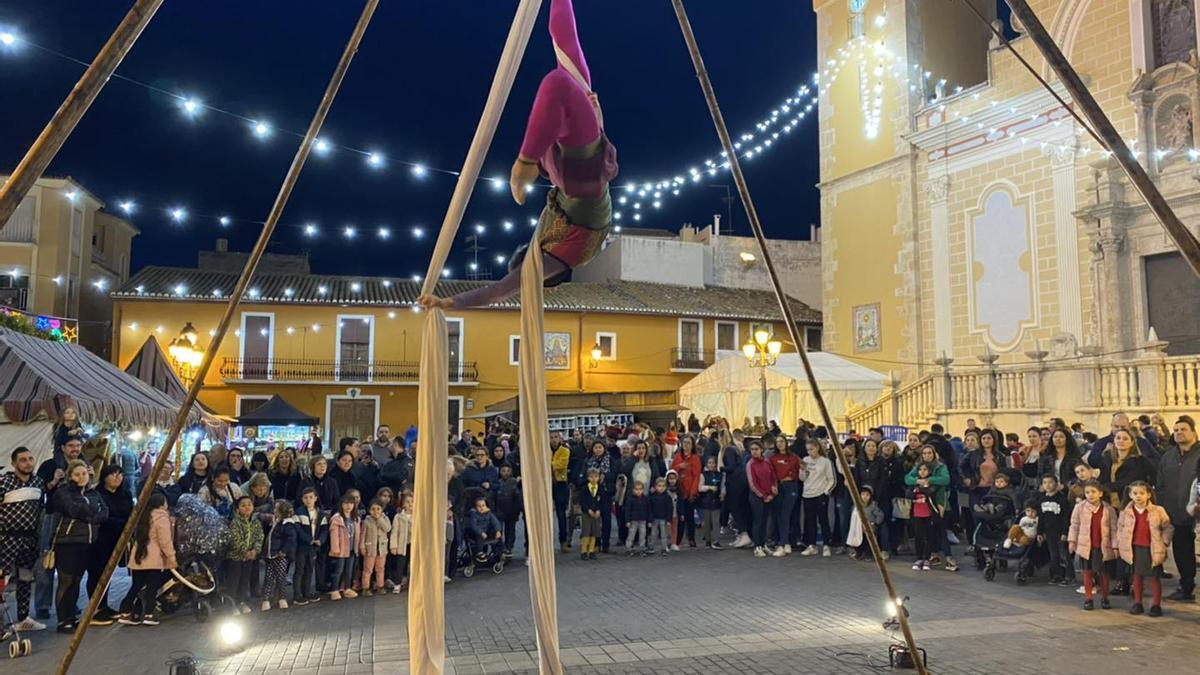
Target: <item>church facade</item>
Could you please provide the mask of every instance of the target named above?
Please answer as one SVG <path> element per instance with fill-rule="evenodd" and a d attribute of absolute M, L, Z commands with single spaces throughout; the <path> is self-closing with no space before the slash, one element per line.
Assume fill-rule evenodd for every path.
<path fill-rule="evenodd" d="M 1116 410 L 1172 414 L 1200 409 L 1200 283 L 1117 165 L 1070 115 L 1071 99 L 1018 24 L 996 16 L 997 3 L 972 0 L 982 19 L 963 2 L 906 2 L 902 0 L 818 0 L 818 49 L 821 69 L 820 127 L 825 348 L 894 374 L 894 387 L 878 404 L 851 415 L 851 425 L 956 423 L 970 416 L 1013 429 L 1054 416 L 1104 426 Z M 1193 123 L 1200 110 L 1196 46 L 1197 20 L 1194 0 L 1032 0 L 1030 4 L 1183 221 L 1195 230 L 1200 218 L 1200 165 Z M 992 34 L 993 26 L 1009 37 L 1014 48 L 1055 90 L 1048 92 Z"/>

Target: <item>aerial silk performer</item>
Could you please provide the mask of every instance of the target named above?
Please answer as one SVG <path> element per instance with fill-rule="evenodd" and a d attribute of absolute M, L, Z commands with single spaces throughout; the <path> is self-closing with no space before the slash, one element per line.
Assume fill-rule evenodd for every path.
<path fill-rule="evenodd" d="M 533 105 L 522 146 L 511 172 L 510 187 L 516 203 L 524 205 L 529 188 L 541 176 L 553 183 L 538 225 L 537 241 L 542 253 L 544 287 L 552 287 L 569 280 L 573 269 L 589 262 L 599 251 L 612 226 L 612 202 L 608 186 L 618 173 L 615 149 L 604 133 L 603 117 L 597 95 L 592 91 L 591 76 L 580 44 L 571 0 L 552 0 L 549 24 L 558 66 L 543 78 Z M 423 307 L 460 308 L 484 307 L 512 296 L 520 289 L 520 266 L 528 247 L 522 246 L 511 258 L 507 275 L 499 281 L 446 298 L 424 295 L 418 301 Z"/>

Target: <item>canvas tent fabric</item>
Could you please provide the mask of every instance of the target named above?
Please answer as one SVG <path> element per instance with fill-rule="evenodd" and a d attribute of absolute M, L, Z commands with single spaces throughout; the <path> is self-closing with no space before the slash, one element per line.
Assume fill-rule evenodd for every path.
<path fill-rule="evenodd" d="M 125 368 L 125 372 L 148 384 L 152 387 L 164 393 L 174 401 L 181 403 L 187 398 L 187 390 L 171 367 L 155 336 L 150 336 Z M 213 411 L 197 401 L 192 408 L 204 421 L 209 433 L 223 439 L 228 425 Z"/>
<path fill-rule="evenodd" d="M 278 395 L 274 395 L 267 401 L 250 412 L 238 418 L 238 425 L 243 427 L 250 426 L 317 426 L 319 422 L 318 418 L 309 415 L 297 409 Z"/>
<path fill-rule="evenodd" d="M 0 329 L 0 400 L 6 420 L 11 423 L 28 423 L 43 416 L 57 420 L 66 407 L 75 407 L 84 423 L 142 427 L 170 427 L 179 405 L 162 392 L 117 368 L 78 345 L 55 342 Z M 195 424 L 201 417 L 195 413 L 188 421 Z"/>
<path fill-rule="evenodd" d="M 680 404 L 701 419 L 710 415 L 721 415 L 737 427 L 747 417 L 752 420 L 762 414 L 760 370 L 750 366 L 741 353 L 729 353 L 680 388 Z M 872 404 L 880 397 L 888 376 L 828 352 L 810 352 L 808 356 L 819 384 L 832 414 L 840 415 L 855 407 Z M 766 368 L 768 417 L 777 421 L 786 428 L 795 425 L 798 419 L 817 420 L 821 417 L 808 383 L 800 355 L 793 353 L 779 355 L 776 364 Z"/>

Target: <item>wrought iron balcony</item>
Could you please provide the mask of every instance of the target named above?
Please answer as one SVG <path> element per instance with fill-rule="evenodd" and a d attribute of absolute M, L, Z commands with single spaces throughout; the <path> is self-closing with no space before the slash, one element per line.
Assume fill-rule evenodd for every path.
<path fill-rule="evenodd" d="M 420 365 L 417 361 L 368 361 L 350 360 L 339 362 L 333 359 L 280 359 L 227 357 L 219 370 L 223 380 L 302 382 L 418 382 Z M 473 382 L 478 380 L 477 363 L 456 361 L 449 364 L 449 382 Z"/>
<path fill-rule="evenodd" d="M 715 356 L 713 351 L 709 351 L 694 349 L 687 349 L 673 348 L 671 351 L 671 368 L 679 370 L 703 370 L 714 363 Z"/>

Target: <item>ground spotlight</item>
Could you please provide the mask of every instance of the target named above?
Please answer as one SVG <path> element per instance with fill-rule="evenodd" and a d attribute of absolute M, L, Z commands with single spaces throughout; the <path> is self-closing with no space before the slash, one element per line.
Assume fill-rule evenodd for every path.
<path fill-rule="evenodd" d="M 220 624 L 218 630 L 220 639 L 223 645 L 230 647 L 239 647 L 245 638 L 244 630 L 241 622 L 235 619 L 227 619 Z"/>

